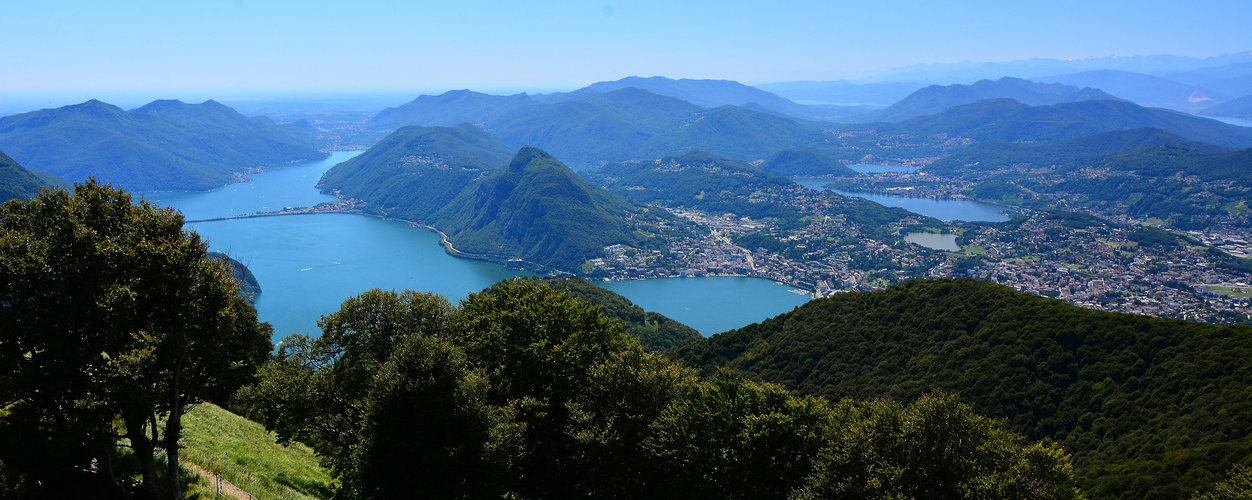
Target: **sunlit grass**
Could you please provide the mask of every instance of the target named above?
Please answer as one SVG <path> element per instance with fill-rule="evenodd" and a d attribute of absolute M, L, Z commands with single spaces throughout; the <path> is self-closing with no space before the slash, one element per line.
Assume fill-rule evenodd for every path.
<path fill-rule="evenodd" d="M 325 499 L 331 497 L 333 480 L 328 472 L 319 467 L 316 457 L 308 447 L 297 443 L 286 446 L 277 444 L 274 435 L 266 431 L 262 425 L 234 414 L 214 405 L 206 403 L 198 406 L 185 416 L 181 458 L 208 471 L 219 474 L 227 481 L 258 498 L 299 500 L 308 499 Z"/>

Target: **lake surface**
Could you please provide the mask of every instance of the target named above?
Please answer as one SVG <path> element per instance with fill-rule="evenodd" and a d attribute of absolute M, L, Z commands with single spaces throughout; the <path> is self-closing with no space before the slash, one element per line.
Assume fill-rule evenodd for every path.
<path fill-rule="evenodd" d="M 1233 118 L 1229 117 L 1207 116 L 1202 116 L 1202 117 L 1211 119 L 1223 122 L 1232 125 L 1243 127 L 1252 127 L 1252 120 L 1247 119 Z"/>
<path fill-rule="evenodd" d="M 705 336 L 744 326 L 790 310 L 809 301 L 811 296 L 789 292 L 793 287 L 758 278 L 721 276 L 723 277 L 696 277 L 596 282 L 601 286 L 627 297 L 645 310 L 658 312 L 694 328 Z M 754 314 L 755 319 L 746 318 L 743 311 L 773 311 L 767 315 Z"/>
<path fill-rule="evenodd" d="M 842 195 L 863 198 L 886 206 L 903 208 L 911 212 L 947 221 L 978 221 L 1001 222 L 1009 220 L 1009 217 L 1000 212 L 1006 208 L 994 204 L 969 200 L 919 198 L 835 190 L 829 190 Z M 793 181 L 807 188 L 817 190 L 826 190 L 825 185 L 829 183 L 829 179 L 813 178 L 792 178 Z"/>
<path fill-rule="evenodd" d="M 274 324 L 276 341 L 289 333 L 321 334 L 315 323 L 321 315 L 336 311 L 343 300 L 372 288 L 428 291 L 442 294 L 454 303 L 501 280 L 528 273 L 506 271 L 497 264 L 452 257 L 444 252 L 436 232 L 399 222 L 351 214 L 305 214 L 192 223 L 187 225 L 208 239 L 211 248 L 237 258 L 251 269 L 262 289 L 256 304 L 260 319 Z M 807 301 L 810 297 L 787 292 L 789 288 L 761 278 L 704 277 L 601 283 L 645 308 L 677 319 L 707 335 L 750 324 L 787 311 Z M 152 192 L 142 197 L 159 205 L 179 208 L 189 220 L 280 210 L 285 207 L 310 206 L 336 198 L 318 193 L 315 185 L 325 171 L 360 152 L 336 152 L 328 159 L 287 166 L 252 175 L 252 180 L 208 192 Z"/>
<path fill-rule="evenodd" d="M 931 249 L 956 252 L 962 249 L 956 242 L 956 234 L 938 234 L 926 232 L 920 232 L 918 233 L 908 233 L 903 240 Z"/>

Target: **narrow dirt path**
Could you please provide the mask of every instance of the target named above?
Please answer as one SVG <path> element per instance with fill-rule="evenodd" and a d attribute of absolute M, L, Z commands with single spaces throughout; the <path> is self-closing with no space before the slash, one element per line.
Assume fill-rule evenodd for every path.
<path fill-rule="evenodd" d="M 221 490 L 222 494 L 243 500 L 255 500 L 250 494 L 237 487 L 223 478 L 221 481 Z M 194 471 L 198 474 L 206 478 L 211 482 L 217 481 L 217 476 L 202 468 L 195 464 L 189 462 L 181 461 L 182 465 Z"/>

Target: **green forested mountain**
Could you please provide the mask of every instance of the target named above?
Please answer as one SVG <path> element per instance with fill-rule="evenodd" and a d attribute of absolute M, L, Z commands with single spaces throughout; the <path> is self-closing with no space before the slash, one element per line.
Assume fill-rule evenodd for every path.
<path fill-rule="evenodd" d="M 1030 106 L 1008 99 L 992 99 L 954 107 L 937 114 L 914 118 L 889 126 L 891 130 L 919 135 L 946 134 L 980 140 L 1000 140 L 1013 142 L 1051 141 L 1077 138 L 1107 131 L 1151 127 L 1165 130 L 1190 140 L 1232 147 L 1252 147 L 1252 131 L 1207 119 L 1168 110 L 1145 108 L 1129 102 L 1104 100 L 1075 102 L 1046 106 Z"/>
<path fill-rule="evenodd" d="M 1069 164 L 1076 161 L 1117 152 L 1164 145 L 1178 145 L 1201 151 L 1219 152 L 1230 150 L 1224 147 L 1188 140 L 1176 134 L 1157 128 L 1139 128 L 1135 129 L 1110 131 L 1072 139 L 1038 143 L 1017 143 L 998 140 L 993 140 L 976 143 L 965 149 L 927 165 L 925 171 L 932 174 L 948 176 L 989 171 L 1017 166 L 1043 168 Z"/>
<path fill-rule="evenodd" d="M 829 142 L 832 137 L 788 118 L 749 110 L 734 106 L 723 106 L 702 113 L 696 121 L 667 133 L 654 136 L 643 150 L 641 158 L 654 158 L 691 151 L 705 151 L 730 158 L 747 161 L 763 159 L 780 150 L 805 147 L 820 147 Z"/>
<path fill-rule="evenodd" d="M 1056 83 L 1048 84 L 1010 77 L 1004 77 L 998 80 L 981 80 L 969 85 L 956 84 L 947 86 L 933 85 L 918 90 L 899 101 L 884 109 L 853 117 L 852 121 L 864 123 L 873 122 L 897 122 L 920 116 L 931 115 L 953 107 L 983 100 L 1007 98 L 1032 106 L 1091 100 L 1115 100 L 1119 99 L 1096 88 L 1083 88 Z"/>
<path fill-rule="evenodd" d="M 643 238 L 633 230 L 628 220 L 656 219 L 663 216 L 589 184 L 554 157 L 537 148 L 523 147 L 507 166 L 470 184 L 454 199 L 431 216 L 431 225 L 444 232 L 458 250 L 491 258 L 519 258 L 529 262 L 567 271 L 576 269 L 588 259 L 602 254 L 604 247 L 615 244 L 644 245 Z"/>
<path fill-rule="evenodd" d="M 682 207 L 695 208 L 715 213 L 730 212 L 755 218 L 769 217 L 788 218 L 796 216 L 796 210 L 781 204 L 769 203 L 750 203 L 745 199 L 754 192 L 793 187 L 794 183 L 789 179 L 763 172 L 746 163 L 703 152 L 697 151 L 650 162 L 626 163 L 607 165 L 599 169 L 585 171 L 583 175 L 594 184 L 599 185 L 611 192 L 645 204 L 657 203 L 677 208 Z"/>
<path fill-rule="evenodd" d="M 544 150 L 576 167 L 607 161 L 621 161 L 639 158 L 639 153 L 653 136 L 674 130 L 696 119 L 704 108 L 675 98 L 662 96 L 634 88 L 627 88 L 600 95 L 592 95 L 584 98 L 552 104 L 523 106 L 504 114 L 487 126 L 490 131 L 511 147 L 533 146 Z"/>
<path fill-rule="evenodd" d="M 158 101 L 129 112 L 94 99 L 81 104 L 26 113 L 0 118 L 0 148 L 28 168 L 47 172 L 75 181 L 94 175 L 98 180 L 133 190 L 204 190 L 222 186 L 247 169 L 320 158 L 325 156 L 289 133 L 271 124 L 249 119 L 214 101 L 189 105 L 176 101 Z"/>
<path fill-rule="evenodd" d="M 659 351 L 702 338 L 699 332 L 688 326 L 659 313 L 646 311 L 623 296 L 579 278 L 564 278 L 550 277 L 536 280 L 548 287 L 568 293 L 571 298 L 601 306 L 605 317 L 621 321 L 624 325 L 624 332 L 639 339 L 644 348 L 649 351 Z"/>
<path fill-rule="evenodd" d="M 1048 208 L 1056 206 L 1081 207 L 1101 212 L 1160 219 L 1177 229 L 1202 229 L 1219 223 L 1246 226 L 1247 201 L 1252 190 L 1252 149 L 1236 150 L 1188 140 L 1158 129 L 1137 129 L 1126 131 L 1109 132 L 1072 140 L 1030 144 L 995 141 L 980 143 L 924 168 L 930 173 L 979 183 L 970 193 L 979 198 L 1038 208 Z"/>
<path fill-rule="evenodd" d="M 508 162 L 515 153 L 496 138 L 469 124 L 463 124 L 453 127 L 403 127 L 390 134 L 364 153 L 337 165 L 325 173 L 319 184 L 320 189 L 365 202 L 365 209 L 370 212 L 415 221 L 427 221 L 431 214 L 443 207 L 475 179 Z"/>
<path fill-rule="evenodd" d="M 1092 498 L 1181 498 L 1212 482 L 1233 464 L 1252 461 L 1252 362 L 1252 328 L 1243 325 L 1221 326 L 1090 310 L 981 281 L 959 279 L 909 282 L 882 291 L 850 293 L 813 301 L 787 314 L 675 348 L 667 354 L 711 374 L 721 366 L 766 381 L 779 383 L 800 394 L 822 395 L 831 400 L 884 396 L 907 401 L 934 390 L 951 391 L 982 414 L 1007 419 L 1010 428 L 1032 439 L 1055 439 L 1073 453 L 1082 486 Z"/>
<path fill-rule="evenodd" d="M 803 148 L 799 149 L 790 149 L 781 151 L 766 159 L 758 168 L 763 171 L 774 175 L 790 177 L 823 176 L 837 176 L 856 175 L 857 172 L 849 168 L 833 157 L 819 150 L 811 148 Z"/>
<path fill-rule="evenodd" d="M 38 193 L 40 187 L 46 186 L 44 182 L 40 180 L 38 176 L 24 168 L 11 158 L 0 151 L 0 203 L 15 198 L 24 200 L 32 198 Z"/>
<path fill-rule="evenodd" d="M 525 93 L 508 96 L 491 95 L 465 90 L 453 90 L 436 96 L 422 95 L 410 102 L 394 108 L 387 108 L 377 114 L 369 120 L 368 124 L 371 128 L 386 130 L 412 125 L 423 126 L 451 126 L 463 123 L 481 124 L 492 121 L 505 112 L 518 107 L 536 102 Z"/>

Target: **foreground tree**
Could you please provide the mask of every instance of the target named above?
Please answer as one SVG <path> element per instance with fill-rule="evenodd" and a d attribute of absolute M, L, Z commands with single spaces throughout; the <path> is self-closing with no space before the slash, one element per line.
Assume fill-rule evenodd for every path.
<path fill-rule="evenodd" d="M 289 337 L 276 360 L 262 370 L 261 382 L 237 393 L 236 406 L 285 435 L 307 439 L 342 481 L 341 498 L 754 498 L 1076 498 L 1068 456 L 1054 445 L 1031 445 L 948 396 L 925 396 L 907 407 L 890 401 L 829 403 L 816 397 L 797 398 L 778 386 L 747 381 L 726 370 L 703 382 L 691 370 L 648 352 L 616 322 L 605 319 L 598 308 L 532 281 L 507 281 L 467 297 L 457 309 L 431 294 L 372 291 L 346 301 L 339 312 L 322 318 L 323 338 Z"/>
<path fill-rule="evenodd" d="M 183 217 L 171 209 L 157 209 L 145 201 L 135 204 L 129 194 L 92 180 L 73 191 L 46 191 L 30 202 L 9 201 L 0 207 L 0 327 L 0 442 L 0 461 L 7 465 L 7 475 L 40 486 L 37 495 L 90 497 L 110 491 L 123 497 L 129 492 L 124 480 L 114 471 L 113 452 L 119 437 L 126 437 L 141 467 L 145 494 L 155 498 L 181 498 L 178 470 L 182 416 L 189 406 L 206 399 L 222 400 L 246 381 L 271 348 L 269 325 L 258 323 L 254 309 L 237 294 L 238 287 L 220 261 L 207 258 L 207 246 L 196 233 L 183 230 Z M 166 452 L 168 471 L 157 474 L 156 451 Z"/>

